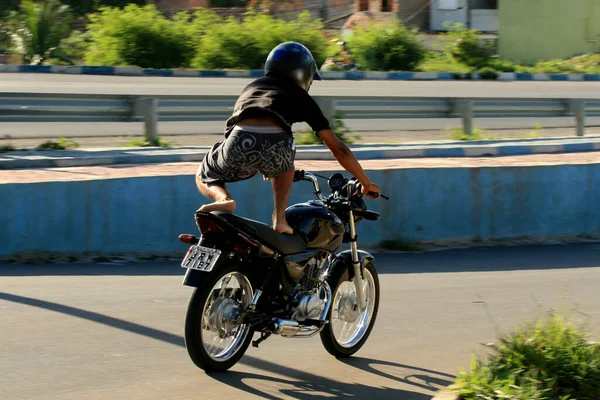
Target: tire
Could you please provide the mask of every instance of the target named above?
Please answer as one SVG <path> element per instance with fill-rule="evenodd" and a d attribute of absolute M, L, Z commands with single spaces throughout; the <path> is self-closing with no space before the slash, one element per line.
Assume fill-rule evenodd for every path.
<path fill-rule="evenodd" d="M 218 333 L 207 328 L 210 327 L 218 327 L 220 323 L 225 325 L 224 318 L 202 318 L 212 312 L 213 316 L 225 316 L 227 312 L 219 310 L 228 310 L 227 307 L 236 307 L 225 297 L 239 294 L 244 299 L 237 309 L 245 308 L 252 298 L 253 294 L 252 286 L 247 269 L 240 265 L 231 265 L 214 272 L 192 293 L 187 310 L 185 324 L 185 343 L 188 353 L 194 364 L 208 373 L 226 371 L 238 362 L 246 351 L 252 339 L 253 332 L 248 326 L 238 325 L 240 337 L 236 340 L 237 333 L 235 339 L 235 344 L 229 352 L 221 357 L 210 354 L 205 345 L 208 340 L 203 341 L 203 335 L 211 333 L 219 337 Z M 224 290 L 214 289 L 227 276 L 231 276 L 229 283 L 239 278 L 247 281 L 243 283 L 238 281 L 240 288 L 247 284 L 248 288 L 234 292 L 238 289 Z M 227 296 L 216 297 L 220 292 L 225 292 Z M 226 329 L 236 325 L 232 323 L 232 325 L 226 325 Z M 219 334 L 225 330 L 218 330 Z M 208 321 L 217 321 L 212 324 Z M 221 307 L 216 306 L 221 303 Z"/>
<path fill-rule="evenodd" d="M 338 333 L 339 338 L 336 338 L 335 330 L 340 325 L 337 325 L 338 321 L 342 321 L 342 318 L 331 318 L 336 316 L 333 314 L 344 315 L 344 312 L 339 310 L 344 307 L 340 305 L 344 299 L 344 293 L 348 293 L 349 285 L 354 286 L 354 297 L 356 292 L 354 282 L 350 282 L 347 270 L 337 282 L 329 282 L 331 287 L 336 286 L 332 294 L 333 300 L 327 318 L 329 322 L 320 333 L 322 344 L 329 353 L 337 358 L 344 358 L 349 357 L 356 353 L 366 342 L 370 334 L 375 323 L 379 305 L 380 291 L 377 273 L 373 264 L 369 263 L 364 268 L 366 280 L 370 274 L 370 286 L 374 288 L 374 301 L 370 292 L 367 298 L 367 316 L 370 309 L 373 309 L 366 329 L 356 328 L 355 335 L 346 340 Z M 364 313 L 358 313 L 357 319 L 363 318 Z M 350 313 L 359 311 L 353 309 Z M 349 300 L 344 303 L 353 302 Z"/>

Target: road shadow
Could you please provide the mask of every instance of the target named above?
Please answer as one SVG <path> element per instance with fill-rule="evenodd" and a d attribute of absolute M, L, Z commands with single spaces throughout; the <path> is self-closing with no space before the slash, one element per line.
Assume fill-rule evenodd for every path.
<path fill-rule="evenodd" d="M 119 262 L 75 263 L 37 264 L 4 264 L 0 263 L 0 276 L 180 276 L 183 278 L 185 271 L 180 265 L 181 261 L 148 261 L 144 262 Z"/>
<path fill-rule="evenodd" d="M 225 373 L 208 375 L 219 382 L 264 399 L 281 399 L 282 397 L 298 399 L 315 399 L 348 398 L 365 399 L 369 398 L 380 399 L 413 400 L 430 400 L 433 395 L 420 393 L 412 391 L 385 387 L 369 386 L 358 383 L 351 383 L 334 380 L 323 377 L 294 370 L 299 375 L 293 376 L 293 380 L 252 373 L 245 373 L 232 371 Z M 280 368 L 271 372 L 282 374 Z M 271 388 L 268 392 L 260 386 Z M 253 365 L 252 361 L 243 363 Z M 277 392 L 278 396 L 272 392 Z"/>
<path fill-rule="evenodd" d="M 372 387 L 361 384 L 338 381 L 310 373 L 310 366 L 305 366 L 306 370 L 297 369 L 249 356 L 244 356 L 240 362 L 245 365 L 287 377 L 282 378 L 252 373 L 245 373 L 232 371 L 209 375 L 213 379 L 246 392 L 270 399 L 280 398 L 248 383 L 253 380 L 265 383 L 269 382 L 269 388 L 275 383 L 284 386 L 280 389 L 276 389 L 282 395 L 298 399 L 336 398 L 366 398 L 410 400 L 429 400 L 433 396 L 407 390 L 403 390 L 386 387 Z M 184 337 L 121 319 L 82 309 L 39 299 L 0 292 L 0 300 L 26 305 L 87 320 L 164 342 L 179 347 L 185 347 Z M 425 369 L 379 360 L 358 358 L 344 361 L 347 365 L 351 365 L 366 372 L 433 392 L 450 383 L 451 375 Z M 383 373 L 372 367 L 377 364 L 402 368 L 415 372 L 399 377 L 389 373 Z"/>
<path fill-rule="evenodd" d="M 479 247 L 419 253 L 388 253 L 376 254 L 375 263 L 379 274 L 432 273 L 479 272 L 566 269 L 600 267 L 600 243 L 579 243 L 577 244 L 559 245 L 514 246 L 490 247 Z"/>
<path fill-rule="evenodd" d="M 600 267 L 600 243 L 580 243 L 567 245 L 514 246 L 500 247 L 482 247 L 419 253 L 375 253 L 375 264 L 379 274 L 434 273 L 510 271 L 523 270 L 543 270 Z M 121 276 L 183 276 L 185 271 L 180 267 L 180 261 L 149 261 L 136 263 L 86 263 L 30 265 L 20 264 L 0 264 L 0 276 L 106 276 L 110 275 Z"/>

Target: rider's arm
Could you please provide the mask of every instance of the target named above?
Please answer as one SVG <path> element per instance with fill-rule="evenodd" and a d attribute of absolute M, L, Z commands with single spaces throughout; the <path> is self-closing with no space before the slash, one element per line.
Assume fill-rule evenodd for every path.
<path fill-rule="evenodd" d="M 317 134 L 332 153 L 341 166 L 359 180 L 363 187 L 365 192 L 376 192 L 378 195 L 380 192 L 379 188 L 371 182 L 360 164 L 348 146 L 337 138 L 333 131 L 329 129 L 318 131 Z"/>

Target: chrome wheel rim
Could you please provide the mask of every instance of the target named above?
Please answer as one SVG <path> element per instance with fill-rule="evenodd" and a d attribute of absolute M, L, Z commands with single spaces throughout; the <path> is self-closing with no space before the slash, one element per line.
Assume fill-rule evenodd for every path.
<path fill-rule="evenodd" d="M 371 273 L 366 269 L 364 269 L 363 285 L 366 302 L 366 306 L 365 310 L 361 312 L 359 308 L 355 283 L 350 281 L 345 281 L 340 284 L 334 298 L 331 316 L 331 325 L 334 338 L 341 347 L 350 348 L 356 345 L 363 338 L 367 331 L 373 316 L 377 293 L 376 292 L 374 279 Z"/>
<path fill-rule="evenodd" d="M 208 356 L 215 361 L 223 362 L 228 360 L 236 354 L 242 346 L 249 333 L 249 326 L 239 323 L 238 318 L 241 313 L 251 302 L 253 295 L 251 284 L 244 274 L 237 272 L 233 272 L 223 276 L 213 287 L 203 309 L 200 333 L 202 344 Z"/>

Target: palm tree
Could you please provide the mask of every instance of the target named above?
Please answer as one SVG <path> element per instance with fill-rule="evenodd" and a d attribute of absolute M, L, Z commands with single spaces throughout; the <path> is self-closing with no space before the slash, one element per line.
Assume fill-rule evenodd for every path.
<path fill-rule="evenodd" d="M 46 59 L 56 54 L 61 41 L 69 35 L 70 30 L 71 14 L 68 6 L 61 4 L 59 0 L 43 0 L 39 3 L 32 0 L 26 0 L 21 3 L 19 12 L 14 13 L 12 18 L 13 38 L 15 41 L 17 53 L 21 55 L 24 63 L 39 65 L 43 64 Z"/>

